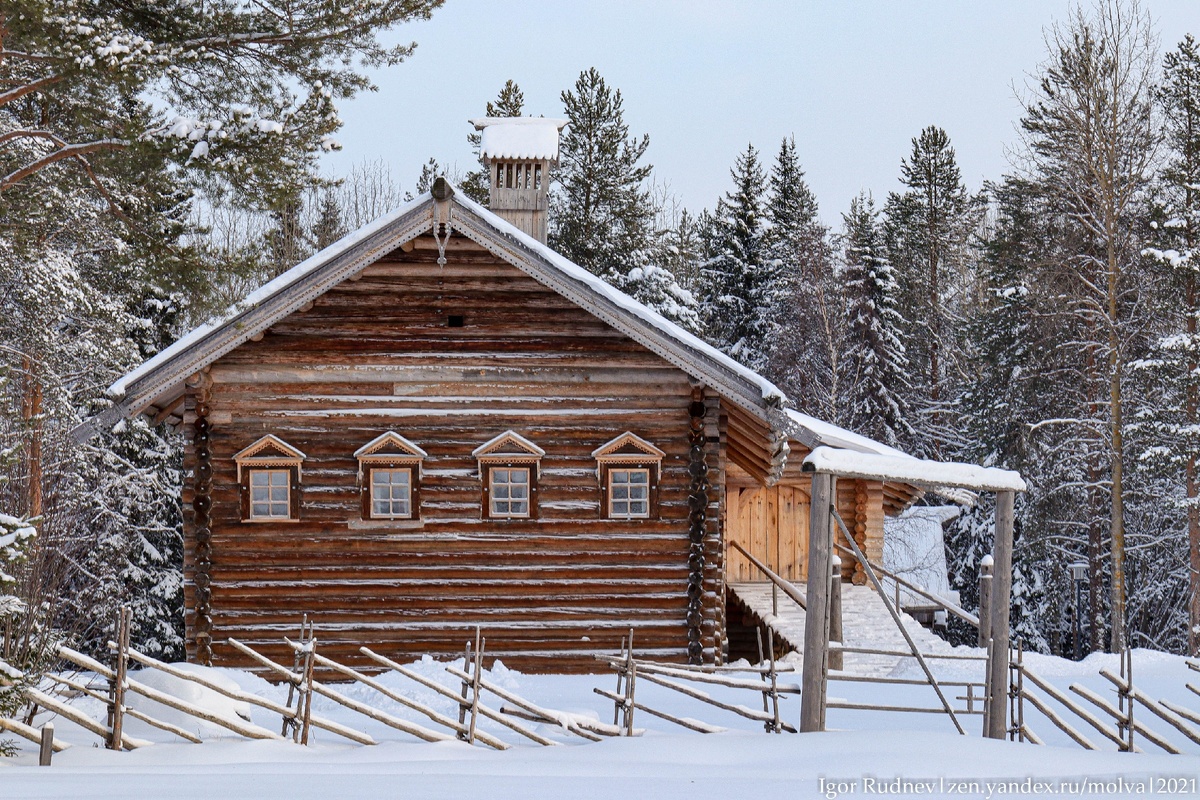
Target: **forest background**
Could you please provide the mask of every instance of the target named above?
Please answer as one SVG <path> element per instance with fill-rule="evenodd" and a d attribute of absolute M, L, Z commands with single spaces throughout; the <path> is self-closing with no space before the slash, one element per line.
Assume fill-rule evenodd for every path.
<path fill-rule="evenodd" d="M 1087 561 L 1085 650 L 1137 646 L 1195 654 L 1200 650 L 1200 263 L 1200 46 L 1191 37 L 1163 46 L 1147 8 L 1131 0 L 1103 0 L 1075 8 L 1045 32 L 1045 58 L 1018 81 L 1020 142 L 1007 173 L 969 189 L 947 132 L 935 124 L 913 132 L 910 151 L 897 154 L 899 189 L 876 197 L 864 190 L 827 225 L 809 184 L 793 137 L 748 146 L 734 157 L 726 192 L 704 211 L 690 212 L 654 169 L 650 136 L 627 125 L 622 92 L 589 67 L 545 114 L 569 119 L 552 189 L 551 246 L 775 381 L 801 410 L 922 457 L 1020 469 L 1031 485 L 1018 504 L 1013 598 L 1015 634 L 1032 650 L 1070 653 L 1077 606 L 1068 564 Z M 363 161 L 338 179 L 321 172 L 322 155 L 337 149 L 338 105 L 370 89 L 369 69 L 403 68 L 413 46 L 384 44 L 380 35 L 405 22 L 436 16 L 437 0 L 351 0 L 327 3 L 55 0 L 18 0 L 0 9 L 0 512 L 0 659 L 35 670 L 64 637 L 99 650 L 116 605 L 133 605 L 138 647 L 166 659 L 182 658 L 180 435 L 154 419 L 134 418 L 78 443 L 71 430 L 111 403 L 103 391 L 115 378 L 262 283 L 423 190 L 441 173 L 486 204 L 488 175 L 476 166 Z M 952 584 L 972 606 L 980 558 L 991 550 L 991 510 L 984 501 L 952 522 L 946 541 Z M 499 95 L 478 110 L 494 117 L 530 113 L 517 82 L 497 80 Z"/>

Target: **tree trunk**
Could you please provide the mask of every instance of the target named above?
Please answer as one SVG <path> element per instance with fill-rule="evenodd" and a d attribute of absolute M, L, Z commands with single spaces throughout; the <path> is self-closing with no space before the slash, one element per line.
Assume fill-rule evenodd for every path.
<path fill-rule="evenodd" d="M 27 443 L 25 453 L 27 482 L 24 514 L 29 518 L 41 517 L 44 511 L 42 453 L 43 410 L 44 402 L 42 386 L 36 374 L 35 362 L 29 356 L 24 356 L 22 360 L 24 387 L 21 410 L 22 422 Z"/>
<path fill-rule="evenodd" d="M 1117 299 L 1119 270 L 1116 248 L 1116 231 L 1108 237 L 1107 249 L 1108 265 L 1108 315 L 1109 375 L 1111 486 L 1111 520 L 1110 524 L 1112 568 L 1111 573 L 1111 652 L 1121 652 L 1126 644 L 1125 528 L 1124 523 L 1123 486 L 1122 374 L 1118 324 L 1119 320 Z"/>

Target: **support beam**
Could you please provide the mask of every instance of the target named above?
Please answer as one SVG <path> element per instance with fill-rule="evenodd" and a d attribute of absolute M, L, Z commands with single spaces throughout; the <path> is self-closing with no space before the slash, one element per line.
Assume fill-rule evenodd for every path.
<path fill-rule="evenodd" d="M 1012 574 L 1014 508 L 1015 491 L 1005 490 L 997 492 L 992 590 L 990 600 L 990 630 L 992 642 L 989 667 L 988 711 L 986 737 L 994 739 L 1005 739 L 1007 730 L 1008 681 L 1009 677 L 1010 614 Z"/>
<path fill-rule="evenodd" d="M 825 726 L 827 659 L 829 635 L 829 598 L 833 536 L 830 509 L 835 490 L 836 479 L 828 473 L 814 473 L 812 482 L 808 555 L 808 580 L 806 596 L 806 623 L 803 658 L 800 732 L 823 731 Z"/>

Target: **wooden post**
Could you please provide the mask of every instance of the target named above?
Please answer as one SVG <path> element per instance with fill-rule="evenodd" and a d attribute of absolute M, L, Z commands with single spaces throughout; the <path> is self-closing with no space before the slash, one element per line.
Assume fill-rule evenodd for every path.
<path fill-rule="evenodd" d="M 994 565 L 994 561 L 991 555 L 987 554 L 980 561 L 979 577 L 978 644 L 979 648 L 986 648 L 990 637 L 991 609 L 991 600 Z"/>
<path fill-rule="evenodd" d="M 474 743 L 479 712 L 481 688 L 481 673 L 483 668 L 482 653 L 484 646 L 484 641 L 481 635 L 481 629 L 477 625 L 476 632 L 476 643 L 472 676 L 472 694 L 467 741 L 470 745 Z"/>
<path fill-rule="evenodd" d="M 460 694 L 462 701 L 459 705 L 459 726 L 462 728 L 457 737 L 466 742 L 467 737 L 466 726 L 467 722 L 466 717 L 469 706 L 468 700 L 470 685 L 466 679 L 461 682 Z M 471 670 L 472 663 L 471 652 L 472 644 L 469 638 L 465 645 L 463 671 L 469 674 Z"/>
<path fill-rule="evenodd" d="M 116 660 L 114 672 L 111 717 L 111 736 L 108 745 L 109 749 L 122 750 L 122 732 L 125 707 L 126 684 L 128 664 L 128 652 L 130 635 L 131 611 L 128 607 L 121 607 L 118 612 L 117 643 Z"/>
<path fill-rule="evenodd" d="M 829 638 L 830 643 L 843 644 L 842 591 L 841 558 L 834 554 L 831 558 L 831 583 L 829 603 L 829 617 L 830 621 Z M 844 667 L 844 660 L 843 653 L 839 650 L 830 650 L 828 654 L 828 669 L 841 671 Z"/>
<path fill-rule="evenodd" d="M 39 758 L 39 766 L 50 766 L 53 754 L 54 738 L 54 725 L 51 721 L 42 726 L 41 730 L 41 734 Z"/>
<path fill-rule="evenodd" d="M 303 707 L 300 721 L 300 745 L 308 745 L 311 727 L 314 661 L 316 642 L 315 638 L 310 638 L 305 644 L 306 650 L 304 654 L 303 681 L 302 692 L 299 696 L 299 703 L 298 708 Z"/>
<path fill-rule="evenodd" d="M 992 643 L 989 666 L 988 707 L 989 711 L 987 737 L 994 739 L 1005 739 L 1007 726 L 1007 687 L 1009 672 L 1010 619 L 1014 510 L 1015 493 L 1009 489 L 996 494 L 996 506 L 993 583 L 991 596 L 990 629 Z"/>
<path fill-rule="evenodd" d="M 829 598 L 832 546 L 832 525 L 830 505 L 834 496 L 835 477 L 824 473 L 813 473 L 811 491 L 805 640 L 804 641 L 800 730 L 804 732 L 823 731 L 825 718 L 827 657 L 829 633 Z"/>

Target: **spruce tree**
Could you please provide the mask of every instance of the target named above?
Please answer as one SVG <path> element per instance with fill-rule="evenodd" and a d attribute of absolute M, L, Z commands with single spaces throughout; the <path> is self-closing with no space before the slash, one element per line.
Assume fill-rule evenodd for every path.
<path fill-rule="evenodd" d="M 749 144 L 746 151 L 739 155 L 731 172 L 734 188 L 721 199 L 713 216 L 709 242 L 708 259 L 701 269 L 701 277 L 705 332 L 710 341 L 727 353 L 753 369 L 762 369 L 768 361 L 771 315 L 774 304 L 773 267 L 768 263 L 766 218 L 764 213 L 766 180 L 755 148 Z"/>
<path fill-rule="evenodd" d="M 829 420 L 840 421 L 838 402 L 843 329 L 841 292 L 835 277 L 827 228 L 819 221 L 817 202 L 805 179 L 793 138 L 784 138 L 771 171 L 765 209 L 768 225 L 766 255 L 761 268 L 759 299 L 766 332 L 763 338 L 770 344 L 764 356 L 764 373 L 788 394 L 800 409 Z"/>
<path fill-rule="evenodd" d="M 871 194 L 864 192 L 852 200 L 849 212 L 843 215 L 844 290 L 846 307 L 843 398 L 844 421 L 851 429 L 901 450 L 911 445 L 914 435 L 905 398 L 908 385 L 908 364 L 902 340 L 904 320 L 898 306 L 898 288 L 893 269 L 887 258 L 883 235 Z"/>
<path fill-rule="evenodd" d="M 468 141 L 476 158 L 481 160 L 480 169 L 467 172 L 459 186 L 468 197 L 485 207 L 488 205 L 490 192 L 490 173 L 483 165 L 480 156 L 480 151 L 482 136 L 479 131 L 468 134 Z M 519 117 L 523 115 L 524 95 L 518 85 L 511 79 L 506 81 L 494 103 L 490 101 L 486 104 L 484 117 Z"/>
<path fill-rule="evenodd" d="M 1143 365 L 1161 385 L 1156 402 L 1141 415 L 1143 426 L 1151 429 L 1156 440 L 1153 461 L 1182 476 L 1182 504 L 1186 512 L 1188 564 L 1187 650 L 1190 655 L 1200 655 L 1200 476 L 1196 473 L 1200 454 L 1200 252 L 1200 46 L 1190 34 L 1165 59 L 1163 81 L 1157 97 L 1164 113 L 1168 162 L 1161 176 L 1161 209 L 1149 252 L 1168 274 L 1173 302 L 1166 306 L 1167 328 L 1159 337 L 1151 357 Z"/>

